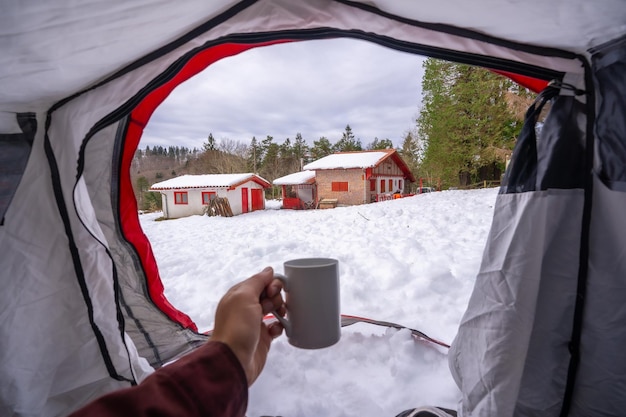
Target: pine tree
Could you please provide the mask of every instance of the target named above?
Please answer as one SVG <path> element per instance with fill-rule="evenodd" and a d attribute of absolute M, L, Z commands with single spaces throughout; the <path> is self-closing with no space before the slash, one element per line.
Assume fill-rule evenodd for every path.
<path fill-rule="evenodd" d="M 337 152 L 360 151 L 362 150 L 362 146 L 360 140 L 355 138 L 355 137 L 350 126 L 346 125 L 345 131 L 343 132 L 342 137 L 338 142 L 333 145 L 333 151 Z"/>
<path fill-rule="evenodd" d="M 250 146 L 248 149 L 248 155 L 247 162 L 248 170 L 254 173 L 258 173 L 261 167 L 261 162 L 263 158 L 263 152 L 261 147 L 258 143 L 255 136 L 253 136 Z"/>
<path fill-rule="evenodd" d="M 480 68 L 446 62 L 429 58 L 424 63 L 425 71 L 422 84 L 423 92 L 423 106 L 417 121 L 420 139 L 424 144 L 424 158 L 421 169 L 428 172 L 432 176 L 441 178 L 448 185 L 464 185 L 478 180 L 487 175 L 496 176 L 504 167 L 504 154 L 511 151 L 517 134 L 521 126 L 509 106 L 507 96 L 514 89 L 511 81 L 490 71 Z"/>
<path fill-rule="evenodd" d="M 374 140 L 374 141 L 368 144 L 366 148 L 368 150 L 376 150 L 393 149 L 393 144 L 391 140 L 389 139 L 385 139 L 379 140 L 376 136 Z"/>
<path fill-rule="evenodd" d="M 207 152 L 208 151 L 213 151 L 217 150 L 217 145 L 212 133 L 209 133 L 207 140 L 207 142 L 203 143 L 203 151 Z"/>
<path fill-rule="evenodd" d="M 329 155 L 333 153 L 333 149 L 332 145 L 329 140 L 325 137 L 320 137 L 319 141 L 313 141 L 313 146 L 310 150 L 312 160 L 317 160 Z"/>
<path fill-rule="evenodd" d="M 279 177 L 282 176 L 280 153 L 280 146 L 273 142 L 273 137 L 269 135 L 262 142 L 262 147 L 264 155 L 259 172 L 262 176 L 270 181 L 270 182 Z"/>
<path fill-rule="evenodd" d="M 418 171 L 419 171 L 420 155 L 420 147 L 415 134 L 411 132 L 407 132 L 402 143 L 402 148 L 398 152 L 413 174 L 417 178 L 419 178 Z"/>
<path fill-rule="evenodd" d="M 297 160 L 300 168 L 309 162 L 309 148 L 306 143 L 301 134 L 297 133 L 294 141 L 293 148 L 293 155 Z"/>

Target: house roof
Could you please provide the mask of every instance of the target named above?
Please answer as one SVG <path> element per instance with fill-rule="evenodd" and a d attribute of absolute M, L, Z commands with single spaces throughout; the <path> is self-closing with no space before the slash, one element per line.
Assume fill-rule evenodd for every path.
<path fill-rule="evenodd" d="M 176 189 L 203 188 L 212 187 L 223 188 L 236 187 L 248 181 L 253 181 L 261 185 L 265 188 L 270 187 L 270 183 L 258 175 L 250 173 L 239 173 L 237 174 L 215 174 L 193 175 L 184 175 L 160 182 L 153 184 L 150 189 L 154 191 Z"/>
<path fill-rule="evenodd" d="M 369 168 L 374 167 L 380 164 L 382 160 L 389 156 L 390 152 L 396 152 L 392 149 L 387 150 L 366 151 L 350 152 L 342 152 L 329 155 L 306 165 L 302 168 L 309 170 L 340 169 L 363 168 Z"/>
<path fill-rule="evenodd" d="M 274 180 L 273 183 L 275 185 L 290 185 L 309 184 L 315 182 L 315 171 L 307 170 L 298 172 L 281 177 Z"/>
<path fill-rule="evenodd" d="M 329 155 L 306 165 L 303 168 L 307 170 L 322 170 L 345 169 L 353 169 L 358 168 L 363 169 L 376 167 L 388 158 L 392 158 L 397 165 L 401 168 L 407 178 L 411 181 L 415 182 L 415 178 L 406 164 L 402 159 L 395 149 L 386 149 L 384 150 L 358 151 L 356 152 L 342 152 Z"/>

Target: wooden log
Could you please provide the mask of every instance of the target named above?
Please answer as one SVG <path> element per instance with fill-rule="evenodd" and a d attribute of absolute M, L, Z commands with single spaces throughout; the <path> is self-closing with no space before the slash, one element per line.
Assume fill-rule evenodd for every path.
<path fill-rule="evenodd" d="M 205 213 L 209 216 L 214 216 L 231 217 L 234 215 L 233 213 L 228 199 L 224 197 L 216 197 L 211 200 L 205 209 Z"/>

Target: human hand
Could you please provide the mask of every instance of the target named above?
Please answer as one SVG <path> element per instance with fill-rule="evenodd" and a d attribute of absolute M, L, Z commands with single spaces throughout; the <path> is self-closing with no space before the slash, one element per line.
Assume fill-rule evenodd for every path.
<path fill-rule="evenodd" d="M 235 354 L 242 365 L 245 372 L 249 387 L 255 381 L 263 369 L 272 340 L 282 333 L 283 327 L 278 321 L 267 325 L 263 322 L 263 316 L 276 310 L 281 316 L 285 314 L 284 302 L 281 295 L 282 283 L 274 277 L 272 267 L 267 267 L 263 271 L 232 287 L 221 299 L 216 310 L 215 325 L 211 340 L 227 344 Z"/>

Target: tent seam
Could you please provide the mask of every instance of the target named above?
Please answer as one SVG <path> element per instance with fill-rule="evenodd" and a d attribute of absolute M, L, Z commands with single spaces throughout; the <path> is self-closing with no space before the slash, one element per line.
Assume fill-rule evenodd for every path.
<path fill-rule="evenodd" d="M 594 151 L 595 138 L 593 132 L 595 121 L 595 91 L 590 64 L 586 60 L 582 60 L 585 66 L 586 90 L 587 88 L 586 105 L 588 110 L 586 128 L 586 155 L 585 166 L 587 171 L 586 182 L 584 190 L 584 202 L 581 226 L 581 238 L 579 252 L 579 263 L 576 298 L 572 328 L 571 339 L 568 346 L 570 351 L 570 359 L 567 374 L 566 384 L 563 396 L 563 402 L 559 417 L 568 417 L 570 409 L 577 377 L 578 366 L 580 362 L 580 343 L 581 343 L 587 282 L 588 278 L 590 233 L 593 192 L 593 165 L 595 150 Z"/>
<path fill-rule="evenodd" d="M 351 0 L 334 0 L 335 2 L 370 12 L 395 21 L 410 25 L 448 34 L 471 39 L 524 52 L 545 56 L 555 56 L 568 59 L 575 59 L 578 54 L 568 51 L 555 48 L 548 48 L 514 42 L 480 33 L 475 31 L 441 23 L 429 23 L 406 18 L 387 12 L 381 10 L 377 7 L 362 3 L 358 3 Z"/>
<path fill-rule="evenodd" d="M 44 148 L 51 172 L 51 180 L 56 202 L 64 227 L 68 242 L 69 249 L 77 279 L 87 310 L 90 325 L 95 336 L 104 362 L 108 372 L 111 377 L 119 381 L 125 381 L 135 385 L 136 380 L 119 375 L 108 351 L 104 337 L 101 331 L 95 321 L 93 306 L 86 283 L 84 272 L 69 220 L 69 214 L 64 200 L 58 167 L 51 145 L 48 133 L 51 121 L 51 112 L 48 112 L 46 120 L 44 139 Z"/>

